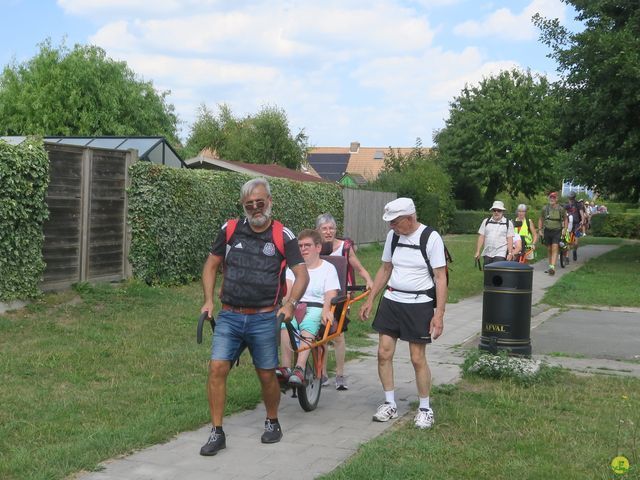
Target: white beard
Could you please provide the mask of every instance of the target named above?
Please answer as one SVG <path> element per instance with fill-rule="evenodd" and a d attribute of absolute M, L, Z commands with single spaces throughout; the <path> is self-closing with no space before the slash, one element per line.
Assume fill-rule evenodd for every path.
<path fill-rule="evenodd" d="M 256 218 L 251 214 L 243 207 L 246 216 L 249 222 L 252 226 L 260 228 L 263 227 L 270 221 L 272 213 L 272 206 L 270 205 L 262 212 L 262 216 Z"/>

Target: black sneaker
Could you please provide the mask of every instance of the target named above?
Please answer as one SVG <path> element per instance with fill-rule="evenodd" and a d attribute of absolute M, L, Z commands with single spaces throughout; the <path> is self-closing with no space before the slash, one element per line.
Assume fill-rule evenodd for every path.
<path fill-rule="evenodd" d="M 272 423 L 268 418 L 265 422 L 264 432 L 261 437 L 261 442 L 269 444 L 272 443 L 276 443 L 280 441 L 283 435 L 281 428 L 279 423 Z"/>
<path fill-rule="evenodd" d="M 209 438 L 206 444 L 202 446 L 200 451 L 200 455 L 207 456 L 212 456 L 217 454 L 219 450 L 226 448 L 226 438 L 224 432 L 218 433 L 212 428 Z"/>

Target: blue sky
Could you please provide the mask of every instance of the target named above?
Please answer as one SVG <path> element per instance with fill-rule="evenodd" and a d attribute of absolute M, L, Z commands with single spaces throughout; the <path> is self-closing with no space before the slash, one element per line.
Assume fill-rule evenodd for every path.
<path fill-rule="evenodd" d="M 213 109 L 226 102 L 237 116 L 256 112 L 264 105 L 276 105 L 286 110 L 293 132 L 304 128 L 314 146 L 348 146 L 351 141 L 360 141 L 363 146 L 413 146 L 417 137 L 430 146 L 433 132 L 444 125 L 449 103 L 461 89 L 501 70 L 516 67 L 557 78 L 555 63 L 546 57 L 548 49 L 538 41 L 538 33 L 529 18 L 537 12 L 571 25 L 575 13 L 559 0 L 403 0 L 325 0 L 321 1 L 275 0 L 154 0 L 0 0 L 3 22 L 0 32 L 0 64 L 29 60 L 37 51 L 37 44 L 49 37 L 56 46 L 65 38 L 66 45 L 93 43 L 105 49 L 110 58 L 125 60 L 140 77 L 152 81 L 159 90 L 172 90 L 168 100 L 174 104 L 181 121 L 182 138 L 186 137 L 199 105 L 204 104 Z"/>

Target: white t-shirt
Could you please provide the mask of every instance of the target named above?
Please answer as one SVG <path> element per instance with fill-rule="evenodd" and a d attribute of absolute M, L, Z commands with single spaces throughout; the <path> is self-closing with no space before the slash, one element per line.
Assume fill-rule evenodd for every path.
<path fill-rule="evenodd" d="M 340 291 L 340 284 L 337 272 L 333 264 L 326 261 L 322 260 L 320 266 L 314 269 L 308 269 L 310 279 L 306 290 L 300 300 L 302 302 L 309 302 L 324 303 L 324 296 L 327 291 L 336 290 Z M 296 278 L 291 270 L 287 267 L 286 274 L 286 279 L 292 281 Z"/>
<path fill-rule="evenodd" d="M 340 246 L 331 253 L 330 256 L 343 256 L 344 242 L 345 241 L 341 241 Z"/>
<path fill-rule="evenodd" d="M 394 230 L 390 230 L 387 236 L 382 256 L 382 262 L 391 262 L 393 266 L 392 272 L 388 284 L 392 288 L 409 291 L 415 291 L 428 290 L 434 286 L 433 280 L 430 276 L 427 265 L 420 249 L 397 246 L 392 257 L 391 247 Z M 433 269 L 444 267 L 446 263 L 442 238 L 435 230 L 430 236 L 426 248 L 428 257 Z M 384 297 L 397 302 L 406 303 L 423 303 L 434 300 L 425 294 L 415 295 L 386 289 Z M 420 246 L 420 237 L 426 226 L 421 224 L 419 228 L 408 236 L 400 235 L 398 243 Z"/>
<path fill-rule="evenodd" d="M 515 231 L 512 222 L 504 217 L 500 218 L 499 223 L 494 223 L 493 217 L 490 217 L 491 222 L 487 224 L 487 219 L 483 220 L 477 234 L 485 235 L 484 244 L 484 248 L 482 252 L 482 256 L 493 257 L 507 257 L 507 237 L 514 237 Z"/>

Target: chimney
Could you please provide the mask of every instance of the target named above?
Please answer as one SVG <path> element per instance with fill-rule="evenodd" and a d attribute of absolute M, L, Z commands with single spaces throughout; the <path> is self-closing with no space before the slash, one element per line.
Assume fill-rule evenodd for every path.
<path fill-rule="evenodd" d="M 349 152 L 352 153 L 358 153 L 360 147 L 360 143 L 358 142 L 351 142 Z"/>

